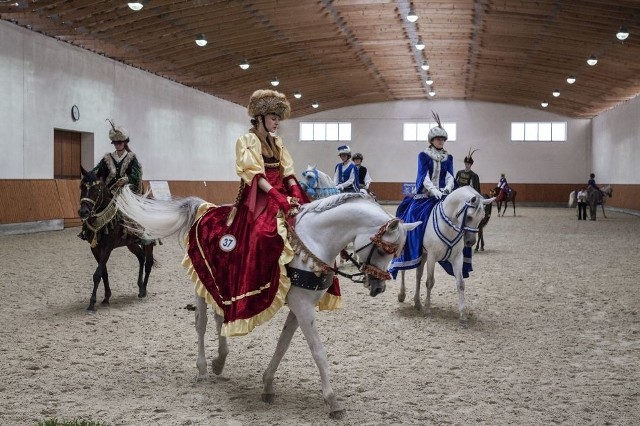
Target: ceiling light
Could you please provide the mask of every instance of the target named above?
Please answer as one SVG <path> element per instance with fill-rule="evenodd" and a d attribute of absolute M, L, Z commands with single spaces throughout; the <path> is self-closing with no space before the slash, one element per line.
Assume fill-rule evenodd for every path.
<path fill-rule="evenodd" d="M 416 49 L 420 50 L 424 50 L 425 46 L 424 42 L 421 40 L 423 39 L 419 39 L 417 43 L 415 45 Z"/>
<path fill-rule="evenodd" d="M 296 99 L 300 99 L 302 96 L 302 95 L 300 91 L 296 91 L 294 92 L 294 96 Z"/>
<path fill-rule="evenodd" d="M 239 65 L 242 70 L 247 70 L 250 66 L 250 65 L 246 59 L 243 59 L 240 63 Z"/>
<path fill-rule="evenodd" d="M 412 7 L 406 17 L 406 18 L 409 22 L 413 23 L 417 21 L 418 17 L 414 9 Z"/>
<path fill-rule="evenodd" d="M 559 97 L 560 95 L 560 91 L 557 89 L 555 89 L 552 94 L 553 94 L 554 97 Z"/>
<path fill-rule="evenodd" d="M 629 31 L 625 27 L 621 27 L 617 33 L 616 36 L 618 39 L 622 41 L 628 38 L 629 34 Z"/>
<path fill-rule="evenodd" d="M 275 77 L 270 81 L 272 82 L 270 82 L 272 86 L 277 86 L 279 85 L 279 81 L 277 77 Z"/>
<path fill-rule="evenodd" d="M 128 5 L 129 8 L 134 11 L 138 11 L 142 9 L 143 8 L 146 1 L 138 1 L 136 2 L 129 2 Z"/>
<path fill-rule="evenodd" d="M 199 47 L 203 47 L 207 45 L 208 42 L 204 34 L 199 34 L 196 38 L 195 42 Z"/>
<path fill-rule="evenodd" d="M 319 103 L 317 101 L 313 101 L 313 103 L 311 105 L 314 109 L 319 107 Z"/>
<path fill-rule="evenodd" d="M 574 75 L 570 75 L 566 80 L 568 84 L 574 84 L 576 80 L 576 77 Z"/>
<path fill-rule="evenodd" d="M 428 92 L 429 96 L 433 97 L 434 96 L 436 95 L 435 88 L 431 87 L 430 91 Z"/>
<path fill-rule="evenodd" d="M 432 76 L 427 76 L 427 79 L 425 81 L 427 85 L 432 85 L 434 82 L 432 78 L 430 77 Z"/>
<path fill-rule="evenodd" d="M 588 59 L 587 61 L 588 65 L 593 66 L 597 64 L 598 60 L 596 56 L 595 55 L 591 55 Z"/>
<path fill-rule="evenodd" d="M 545 108 L 550 104 L 546 101 L 542 101 L 541 104 L 542 108 Z"/>
<path fill-rule="evenodd" d="M 426 70 L 425 71 L 429 70 L 430 66 L 428 64 L 426 60 L 424 61 L 423 62 L 421 66 L 422 70 Z"/>

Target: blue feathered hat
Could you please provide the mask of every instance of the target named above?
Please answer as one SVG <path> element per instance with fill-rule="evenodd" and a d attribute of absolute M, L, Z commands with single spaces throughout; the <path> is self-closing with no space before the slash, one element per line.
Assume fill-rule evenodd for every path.
<path fill-rule="evenodd" d="M 351 154 L 351 150 L 349 146 L 347 145 L 342 145 L 337 148 L 338 150 L 338 155 L 346 154 L 350 156 Z"/>

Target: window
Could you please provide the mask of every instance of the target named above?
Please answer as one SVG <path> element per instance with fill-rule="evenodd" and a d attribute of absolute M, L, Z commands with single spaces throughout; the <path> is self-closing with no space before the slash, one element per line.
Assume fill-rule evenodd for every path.
<path fill-rule="evenodd" d="M 405 122 L 403 130 L 403 141 L 428 141 L 428 134 L 430 129 L 437 126 L 437 123 L 433 122 L 429 123 L 425 122 Z M 456 123 L 452 122 L 444 122 L 442 124 L 448 135 L 448 141 L 455 141 L 457 137 L 456 128 Z"/>
<path fill-rule="evenodd" d="M 300 122 L 300 141 L 351 141 L 351 122 Z"/>
<path fill-rule="evenodd" d="M 566 122 L 512 122 L 511 127 L 511 141 L 521 141 L 562 142 L 566 141 L 567 133 Z"/>

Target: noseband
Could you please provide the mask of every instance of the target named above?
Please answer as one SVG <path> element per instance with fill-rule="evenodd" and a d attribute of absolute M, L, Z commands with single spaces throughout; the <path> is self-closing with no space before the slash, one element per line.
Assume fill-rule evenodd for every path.
<path fill-rule="evenodd" d="M 95 215 L 96 213 L 96 209 L 102 205 L 103 200 L 103 196 L 105 187 L 101 185 L 98 189 L 98 195 L 95 200 L 93 199 L 84 197 L 80 199 L 80 204 L 86 203 L 91 205 L 90 213 L 86 220 Z M 90 183 L 85 183 L 84 185 L 88 190 L 93 187 L 101 184 L 97 180 Z"/>

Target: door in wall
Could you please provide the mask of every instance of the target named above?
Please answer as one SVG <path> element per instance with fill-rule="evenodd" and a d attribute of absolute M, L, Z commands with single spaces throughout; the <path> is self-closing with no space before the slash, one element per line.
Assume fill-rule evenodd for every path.
<path fill-rule="evenodd" d="M 55 129 L 54 132 L 54 179 L 79 179 L 81 175 L 81 133 Z"/>

